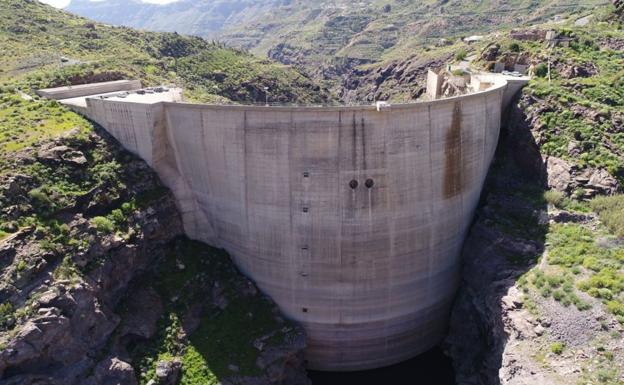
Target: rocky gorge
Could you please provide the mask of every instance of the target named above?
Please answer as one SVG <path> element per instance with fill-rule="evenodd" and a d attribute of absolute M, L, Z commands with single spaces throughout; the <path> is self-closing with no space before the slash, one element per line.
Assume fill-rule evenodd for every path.
<path fill-rule="evenodd" d="M 604 299 L 588 288 L 594 271 L 606 272 L 603 267 L 592 266 L 591 262 L 622 252 L 622 239 L 605 230 L 604 218 L 593 209 L 592 199 L 616 199 L 622 191 L 621 174 L 609 172 L 604 166 L 593 167 L 582 161 L 582 154 L 602 146 L 619 152 L 607 135 L 594 135 L 590 144 L 579 126 L 558 156 L 552 153 L 552 129 L 557 130 L 559 135 L 567 135 L 567 126 L 546 120 L 544 116 L 569 113 L 572 118 L 595 126 L 604 126 L 607 133 L 623 132 L 621 109 L 600 112 L 596 106 L 577 106 L 568 99 L 553 101 L 551 95 L 540 93 L 533 85 L 522 94 L 509 112 L 494 166 L 490 172 L 481 204 L 463 250 L 464 271 L 462 284 L 452 315 L 450 332 L 443 346 L 454 362 L 458 384 L 528 384 L 621 383 L 624 363 L 623 324 L 618 312 L 607 311 L 603 305 Z M 595 73 L 577 69 L 586 65 L 575 60 L 557 64 L 562 79 L 580 79 L 599 75 Z M 562 89 L 577 92 L 582 89 L 575 81 L 563 80 Z M 612 287 L 604 282 L 599 287 Z"/>
<path fill-rule="evenodd" d="M 380 100 L 409 101 L 422 95 L 427 69 L 473 57 L 472 65 L 484 70 L 499 61 L 510 67 L 521 62 L 533 65 L 537 74 L 506 117 L 500 145 L 475 219 L 463 249 L 464 274 L 443 350 L 452 358 L 458 384 L 622 384 L 624 369 L 623 206 L 620 202 L 624 178 L 624 125 L 622 1 L 615 1 L 613 16 L 596 11 L 594 23 L 575 27 L 574 21 L 540 26 L 523 31 L 494 33 L 475 45 L 435 43 L 424 51 L 373 63 L 367 60 L 331 60 L 310 78 L 232 50 L 176 35 L 148 35 L 125 28 L 106 27 L 45 9 L 33 1 L 10 1 L 0 5 L 3 14 L 0 46 L 11 54 L 0 60 L 54 44 L 40 35 L 66 42 L 63 50 L 83 64 L 42 69 L 28 73 L 0 72 L 0 300 L 0 384 L 310 384 L 304 363 L 305 335 L 300 327 L 282 318 L 274 304 L 234 268 L 226 252 L 185 239 L 172 195 L 145 164 L 125 151 L 97 127 L 60 106 L 37 98 L 31 88 L 71 83 L 77 79 L 136 77 L 150 83 L 185 81 L 200 100 L 206 89 L 237 101 L 264 101 L 266 86 L 280 91 L 278 98 L 323 103 L 330 101 L 310 79 L 332 80 L 337 100 L 352 103 Z M 311 53 L 284 43 L 269 52 L 276 59 L 297 64 Z M 553 28 L 569 45 L 551 47 L 532 38 L 546 35 L 546 28 Z M 438 366 L 428 363 L 405 370 L 408 378 Z M 128 54 L 130 48 L 145 47 L 150 54 Z M 544 69 L 550 60 L 553 67 L 550 82 Z"/>
<path fill-rule="evenodd" d="M 306 344 L 302 329 L 282 319 L 273 304 L 261 295 L 252 283 L 237 272 L 224 252 L 191 242 L 183 237 L 180 218 L 172 196 L 143 162 L 124 152 L 104 134 L 97 130 L 82 137 L 76 131 L 56 140 L 41 143 L 11 156 L 13 172 L 3 175 L 0 188 L 4 226 L 15 226 L 14 233 L 0 241 L 1 274 L 0 299 L 3 305 L 0 321 L 0 384 L 178 384 L 190 350 L 195 350 L 193 359 L 202 361 L 216 352 L 201 348 L 197 338 L 210 338 L 206 323 L 233 322 L 218 319 L 243 310 L 249 314 L 230 326 L 248 330 L 237 339 L 224 342 L 220 352 L 224 367 L 215 370 L 221 383 L 238 384 L 309 383 L 302 365 L 302 351 Z M 63 195 L 41 185 L 53 179 L 58 186 L 84 182 L 84 178 L 92 182 L 87 192 Z M 17 218 L 35 215 L 32 225 L 17 224 Z M 155 361 L 145 360 L 148 352 L 157 352 Z M 116 161 L 124 161 L 123 169 L 115 167 Z"/>

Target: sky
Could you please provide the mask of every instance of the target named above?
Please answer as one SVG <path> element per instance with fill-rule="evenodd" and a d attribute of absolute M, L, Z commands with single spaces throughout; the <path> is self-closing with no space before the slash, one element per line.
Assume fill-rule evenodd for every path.
<path fill-rule="evenodd" d="M 62 8 L 67 6 L 70 2 L 70 0 L 40 0 L 41 2 L 49 4 L 55 7 Z M 147 3 L 164 4 L 174 2 L 178 0 L 142 0 L 142 1 Z M 105 0 L 93 0 L 96 1 L 107 1 Z"/>

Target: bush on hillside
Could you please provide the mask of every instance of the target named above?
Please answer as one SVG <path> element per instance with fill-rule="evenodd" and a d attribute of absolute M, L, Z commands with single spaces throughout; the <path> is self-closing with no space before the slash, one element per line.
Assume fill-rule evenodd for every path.
<path fill-rule="evenodd" d="M 616 196 L 602 197 L 595 198 L 590 204 L 594 211 L 599 214 L 601 220 L 609 229 L 613 233 L 620 238 L 624 238 L 624 195 L 614 195 Z"/>
<path fill-rule="evenodd" d="M 541 77 L 543 78 L 547 76 L 548 74 L 548 67 L 546 64 L 542 63 L 538 64 L 535 69 L 535 74 L 537 77 Z"/>

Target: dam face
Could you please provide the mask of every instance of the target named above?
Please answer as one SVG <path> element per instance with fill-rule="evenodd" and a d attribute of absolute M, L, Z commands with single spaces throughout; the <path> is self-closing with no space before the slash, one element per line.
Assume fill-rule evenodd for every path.
<path fill-rule="evenodd" d="M 195 105 L 171 102 L 143 103 L 115 97 L 87 98 L 80 110 L 105 128 L 127 148 L 147 161 L 176 195 L 188 236 L 228 250 L 239 268 L 278 304 L 284 315 L 303 324 L 308 336 L 307 360 L 311 369 L 337 371 L 370 369 L 400 362 L 432 348 L 443 338 L 460 273 L 459 255 L 497 145 L 504 99 L 519 88 L 500 81 L 487 90 L 455 98 L 395 106 L 380 110 L 370 106 L 318 108 Z"/>

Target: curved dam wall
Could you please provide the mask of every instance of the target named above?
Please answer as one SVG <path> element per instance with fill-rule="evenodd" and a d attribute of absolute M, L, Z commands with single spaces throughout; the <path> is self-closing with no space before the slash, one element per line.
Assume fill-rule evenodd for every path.
<path fill-rule="evenodd" d="M 180 103 L 141 104 L 103 99 L 87 99 L 89 117 L 98 122 L 130 150 L 144 158 L 176 194 L 188 236 L 224 248 L 231 254 L 239 268 L 279 305 L 285 315 L 303 324 L 308 334 L 307 360 L 311 369 L 336 371 L 369 369 L 393 364 L 410 358 L 435 346 L 444 337 L 451 305 L 458 283 L 460 266 L 459 255 L 497 145 L 503 102 L 522 85 L 498 80 L 491 89 L 469 95 L 430 102 L 398 105 L 379 111 L 374 107 L 306 108 L 195 105 Z"/>

